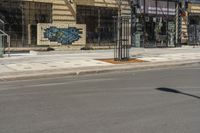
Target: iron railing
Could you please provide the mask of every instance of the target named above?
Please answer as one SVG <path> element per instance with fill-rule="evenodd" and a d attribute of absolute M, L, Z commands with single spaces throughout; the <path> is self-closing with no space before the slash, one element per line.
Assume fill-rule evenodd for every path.
<path fill-rule="evenodd" d="M 0 57 L 4 57 L 3 56 L 5 52 L 5 48 L 7 48 L 9 58 L 10 56 L 10 36 L 4 32 L 4 31 L 0 29 Z"/>
<path fill-rule="evenodd" d="M 117 32 L 116 30 L 117 35 L 116 44 L 114 48 L 114 60 L 119 61 L 124 61 L 129 60 L 130 56 L 129 54 L 129 50 L 131 46 L 131 17 L 122 16 L 118 18 L 117 17 L 116 26 Z"/>

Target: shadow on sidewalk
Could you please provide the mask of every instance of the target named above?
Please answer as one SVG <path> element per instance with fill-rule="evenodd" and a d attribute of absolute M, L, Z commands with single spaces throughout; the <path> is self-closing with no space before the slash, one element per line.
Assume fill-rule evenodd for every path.
<path fill-rule="evenodd" d="M 174 93 L 183 95 L 193 97 L 199 99 L 200 99 L 200 97 L 192 94 L 185 93 L 175 89 L 167 88 L 163 87 L 161 88 L 157 88 L 155 89 L 161 91 L 165 92 Z"/>

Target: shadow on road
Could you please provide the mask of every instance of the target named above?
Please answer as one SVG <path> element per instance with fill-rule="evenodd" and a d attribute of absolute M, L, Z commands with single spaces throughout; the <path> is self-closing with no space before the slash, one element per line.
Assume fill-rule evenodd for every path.
<path fill-rule="evenodd" d="M 175 93 L 188 96 L 193 97 L 199 99 L 200 99 L 200 97 L 192 94 L 185 93 L 175 89 L 167 88 L 161 87 L 163 88 L 156 88 L 156 90 L 163 91 L 164 92 Z"/>

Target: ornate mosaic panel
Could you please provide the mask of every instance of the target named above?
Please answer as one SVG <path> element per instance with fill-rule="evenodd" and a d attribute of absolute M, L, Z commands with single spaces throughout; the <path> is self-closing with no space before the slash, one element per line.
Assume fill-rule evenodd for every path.
<path fill-rule="evenodd" d="M 51 27 L 46 29 L 45 28 L 44 37 L 45 38 L 47 38 L 51 41 L 49 42 L 54 42 L 61 43 L 63 45 L 70 45 L 76 41 L 77 41 L 82 37 L 79 35 L 83 33 L 80 31 L 81 30 L 75 27 L 63 28 L 58 28 L 54 26 Z"/>

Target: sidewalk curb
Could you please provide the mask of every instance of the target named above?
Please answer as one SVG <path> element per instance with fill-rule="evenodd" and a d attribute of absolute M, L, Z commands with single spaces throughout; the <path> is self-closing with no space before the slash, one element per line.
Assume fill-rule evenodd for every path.
<path fill-rule="evenodd" d="M 69 69 L 64 69 L 60 70 L 56 69 L 55 70 L 37 71 L 33 71 L 19 72 L 9 73 L 5 76 L 0 76 L 0 81 L 7 81 L 20 80 L 33 79 L 44 78 L 48 78 L 52 76 L 71 76 L 80 75 L 93 74 L 102 73 L 113 72 L 126 71 L 131 71 L 135 70 L 136 71 L 140 71 L 144 70 L 161 68 L 161 67 L 165 69 L 166 68 L 182 66 L 195 64 L 199 64 L 200 62 L 200 60 L 184 60 L 186 61 L 166 62 L 156 62 L 157 64 L 151 62 L 141 63 L 124 64 L 112 66 L 105 66 L 100 68 L 94 67 L 79 68 L 71 70 Z M 8 75 L 15 75 L 13 76 L 7 76 Z M 22 73 L 24 74 L 21 74 Z"/>

